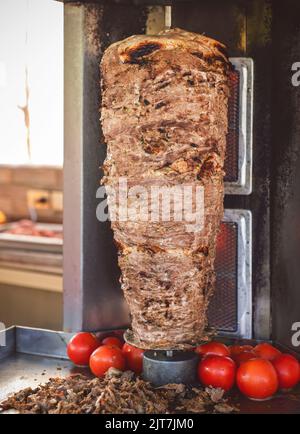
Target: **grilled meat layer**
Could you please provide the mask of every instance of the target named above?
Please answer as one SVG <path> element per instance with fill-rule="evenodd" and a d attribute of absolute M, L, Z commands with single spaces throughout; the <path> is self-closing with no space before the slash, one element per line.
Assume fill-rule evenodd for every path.
<path fill-rule="evenodd" d="M 138 185 L 150 192 L 153 186 L 157 188 L 190 186 L 195 191 L 196 186 L 204 188 L 204 226 L 202 230 L 191 230 L 186 220 L 155 221 L 150 215 L 148 221 L 140 219 L 119 219 L 124 207 L 118 210 L 112 226 L 119 253 L 119 264 L 122 274 L 121 283 L 131 314 L 134 343 L 142 348 L 163 349 L 187 349 L 201 341 L 206 325 L 206 311 L 214 286 L 214 266 L 216 239 L 223 213 L 223 169 L 226 143 L 229 63 L 222 44 L 204 36 L 173 28 L 154 36 L 134 36 L 112 45 L 106 50 L 101 63 L 103 97 L 101 115 L 103 131 L 107 145 L 107 157 L 105 162 L 103 183 L 108 187 L 117 187 L 120 178 L 126 179 L 128 189 Z M 137 207 L 149 206 L 149 197 L 142 194 L 128 196 L 129 204 Z M 174 204 L 182 199 L 174 192 Z M 108 190 L 109 202 L 112 205 L 112 197 Z M 193 202 L 193 212 L 197 208 Z"/>

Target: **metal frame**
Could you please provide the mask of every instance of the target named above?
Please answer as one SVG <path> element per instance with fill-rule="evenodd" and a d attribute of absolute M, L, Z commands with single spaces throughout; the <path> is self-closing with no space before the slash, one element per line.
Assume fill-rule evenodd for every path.
<path fill-rule="evenodd" d="M 10 328 L 0 331 L 0 336 L 4 334 L 5 339 L 1 339 L 5 342 L 5 346 L 0 346 L 0 361 L 13 354 L 18 353 L 36 355 L 43 357 L 47 357 L 63 359 L 67 360 L 68 358 L 66 351 L 67 343 L 74 334 L 41 329 L 37 329 L 29 327 L 12 326 Z"/>
<path fill-rule="evenodd" d="M 239 73 L 240 74 L 239 89 L 239 137 L 238 180 L 235 182 L 225 182 L 225 194 L 232 195 L 250 195 L 252 192 L 252 173 L 253 133 L 253 98 L 254 70 L 253 61 L 251 58 L 233 57 L 229 59 Z"/>
<path fill-rule="evenodd" d="M 84 5 L 78 4 L 66 4 L 64 8 L 65 19 L 64 34 L 64 54 L 65 58 L 64 97 L 65 111 L 64 126 L 65 133 L 64 142 L 64 237 L 63 253 L 64 323 L 64 331 L 98 330 L 124 326 L 127 321 L 127 316 L 121 314 L 123 301 L 118 280 L 117 254 L 108 222 L 100 223 L 96 217 L 96 208 L 97 204 L 96 193 L 101 175 L 100 166 L 104 160 L 107 148 L 101 142 L 101 132 L 99 119 L 100 95 L 100 74 L 99 65 L 102 53 L 103 36 L 102 32 L 103 7 L 99 4 Z"/>
<path fill-rule="evenodd" d="M 238 323 L 237 331 L 231 332 L 219 330 L 219 335 L 224 336 L 233 336 L 248 339 L 252 339 L 252 254 L 252 215 L 250 211 L 246 210 L 232 210 L 226 209 L 223 220 L 225 222 L 231 222 L 236 224 L 238 228 L 238 242 L 237 265 L 238 272 L 237 275 L 237 325 Z"/>

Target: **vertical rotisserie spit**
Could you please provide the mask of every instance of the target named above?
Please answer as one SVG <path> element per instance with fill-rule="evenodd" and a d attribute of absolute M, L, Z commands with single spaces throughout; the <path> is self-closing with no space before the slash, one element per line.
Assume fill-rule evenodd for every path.
<path fill-rule="evenodd" d="M 222 44 L 204 36 L 173 28 L 154 36 L 134 36 L 110 46 L 104 54 L 101 65 L 102 79 L 102 125 L 107 147 L 107 156 L 104 167 L 104 186 L 117 188 L 120 179 L 126 179 L 127 188 L 140 186 L 150 191 L 152 187 L 201 186 L 204 192 L 204 227 L 200 230 L 192 230 L 184 219 L 156 220 L 150 216 L 148 220 L 124 218 L 124 206 L 118 210 L 118 217 L 111 223 L 118 248 L 122 287 L 131 312 L 133 341 L 139 347 L 153 349 L 187 349 L 201 341 L 205 331 L 207 306 L 214 287 L 214 266 L 216 238 L 223 213 L 223 169 L 226 143 L 229 63 Z M 137 206 L 149 205 L 149 198 L 137 194 L 128 196 L 128 204 Z M 174 199 L 173 209 L 182 198 L 178 196 Z M 108 198 L 111 205 L 112 196 L 108 189 Z"/>

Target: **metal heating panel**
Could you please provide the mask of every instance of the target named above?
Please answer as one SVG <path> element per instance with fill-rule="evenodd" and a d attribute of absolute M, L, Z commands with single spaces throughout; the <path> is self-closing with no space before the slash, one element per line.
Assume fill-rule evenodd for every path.
<path fill-rule="evenodd" d="M 216 274 L 216 289 L 210 304 L 209 315 L 210 325 L 212 325 L 216 328 L 231 332 L 236 332 L 238 319 L 237 316 L 238 294 L 237 275 L 237 266 L 238 248 L 237 244 L 238 230 L 238 225 L 233 222 L 222 222 L 221 229 L 218 237 L 217 248 L 217 254 L 215 262 Z M 225 305 L 227 309 L 223 309 Z"/>
<path fill-rule="evenodd" d="M 214 295 L 210 303 L 208 316 L 209 322 L 209 326 L 218 329 L 221 335 L 237 336 L 245 338 L 252 338 L 252 300 L 251 277 L 251 212 L 246 210 L 225 210 L 225 215 L 218 238 L 217 249 L 217 255 L 215 264 L 216 268 L 216 287 Z"/>
<path fill-rule="evenodd" d="M 225 193 L 233 195 L 249 195 L 252 191 L 252 134 L 253 112 L 253 61 L 249 58 L 229 58 L 234 68 L 230 75 L 230 92 L 228 114 L 228 131 L 226 149 L 225 172 Z"/>

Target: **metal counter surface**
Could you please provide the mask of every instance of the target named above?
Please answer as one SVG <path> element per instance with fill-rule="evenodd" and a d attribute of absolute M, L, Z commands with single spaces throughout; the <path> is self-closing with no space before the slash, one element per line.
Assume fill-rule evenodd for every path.
<path fill-rule="evenodd" d="M 40 384 L 46 383 L 52 377 L 64 377 L 72 374 L 79 373 L 90 375 L 87 368 L 80 368 L 75 366 L 66 359 L 65 352 L 66 341 L 68 334 L 64 333 L 18 327 L 13 327 L 5 331 L 7 338 L 7 345 L 0 348 L 0 402 L 9 395 L 22 389 L 29 387 L 35 388 Z M 294 414 L 300 414 L 300 383 L 297 388 L 288 393 L 278 393 L 273 399 L 261 402 L 257 401 L 252 401 L 242 396 L 235 390 L 231 394 L 231 400 L 239 407 L 240 413 L 261 414 L 271 413 Z M 58 357 L 52 357 L 45 354 L 48 349 Z M 23 352 L 38 352 L 41 354 L 26 354 Z"/>
<path fill-rule="evenodd" d="M 64 360 L 16 353 L 2 360 L 0 363 L 0 402 L 12 393 L 17 392 L 28 387 L 36 388 L 39 384 L 47 382 L 52 377 L 63 377 L 69 375 L 73 372 L 74 366 L 69 362 Z"/>

